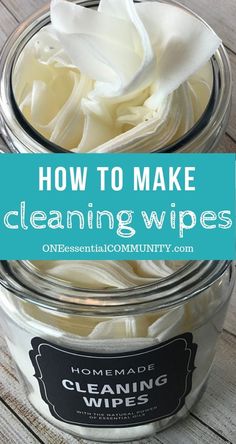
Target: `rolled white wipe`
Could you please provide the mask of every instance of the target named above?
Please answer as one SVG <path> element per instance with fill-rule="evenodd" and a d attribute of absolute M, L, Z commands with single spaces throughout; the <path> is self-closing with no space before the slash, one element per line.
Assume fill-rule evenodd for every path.
<path fill-rule="evenodd" d="M 137 286 L 150 284 L 167 277 L 184 264 L 183 261 L 131 261 L 117 261 L 113 260 L 101 261 L 85 261 L 81 260 L 65 261 L 32 261 L 33 266 L 40 271 L 49 276 L 54 277 L 81 288 L 85 288 L 97 290 L 103 290 L 111 288 L 118 289 L 132 288 Z"/>
<path fill-rule="evenodd" d="M 147 2 L 135 4 L 132 0 L 101 0 L 97 11 L 63 0 L 53 0 L 51 4 L 51 25 L 44 28 L 31 39 L 24 49 L 16 65 L 13 76 L 13 86 L 17 102 L 22 112 L 31 125 L 45 137 L 55 144 L 76 152 L 148 152 L 161 148 L 183 136 L 199 119 L 207 106 L 212 89 L 213 77 L 211 64 L 207 63 L 222 42 L 213 31 L 203 22 L 180 7 L 158 2 Z"/>

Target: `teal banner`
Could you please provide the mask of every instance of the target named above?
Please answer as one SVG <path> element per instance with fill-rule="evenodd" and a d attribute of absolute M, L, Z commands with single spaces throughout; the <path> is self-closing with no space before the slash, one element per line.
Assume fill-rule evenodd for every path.
<path fill-rule="evenodd" d="M 168 259 L 181 260 L 215 260 L 236 259 L 236 224 L 235 155 L 221 154 L 168 155 L 164 154 L 142 155 L 138 154 L 106 155 L 97 154 L 73 155 L 27 155 L 5 154 L 0 156 L 0 181 L 1 189 L 0 212 L 0 259 L 5 260 L 25 259 L 30 260 L 69 259 L 88 260 L 141 260 Z"/>

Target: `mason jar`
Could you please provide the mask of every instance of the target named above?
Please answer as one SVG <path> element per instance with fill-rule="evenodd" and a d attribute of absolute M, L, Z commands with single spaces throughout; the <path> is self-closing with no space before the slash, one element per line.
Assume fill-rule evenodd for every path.
<path fill-rule="evenodd" d="M 1 129 L 2 135 L 8 145 L 10 152 L 21 153 L 50 153 L 54 152 L 58 153 L 69 152 L 47 140 L 29 125 L 19 110 L 14 98 L 12 83 L 12 75 L 16 63 L 21 52 L 29 40 L 41 29 L 50 23 L 50 18 L 49 7 L 47 6 L 21 24 L 8 40 L 2 52 L 0 62 L 0 77 L 1 81 L 0 90 L 0 107 Z M 231 100 L 232 86 L 232 81 L 230 65 L 227 54 L 222 44 L 219 49 L 211 60 L 213 75 L 213 86 L 210 99 L 206 109 L 198 121 L 189 132 L 172 144 L 168 146 L 164 146 L 157 152 L 184 152 L 212 152 L 217 146 L 226 129 L 229 117 Z M 90 8 L 96 8 L 100 1 L 77 1 L 77 3 Z M 174 1 L 168 2 L 182 8 L 195 15 L 185 7 Z M 155 139 L 151 147 L 151 151 L 155 153 Z"/>
<path fill-rule="evenodd" d="M 136 440 L 151 436 L 186 417 L 205 390 L 235 280 L 234 263 L 225 261 L 200 261 L 185 263 L 171 275 L 153 284 L 122 290 L 101 291 L 80 289 L 69 282 L 60 280 L 41 271 L 27 261 L 2 261 L 0 265 L 0 289 L 1 297 L 0 316 L 5 338 L 23 384 L 26 396 L 34 408 L 53 425 L 77 437 L 104 442 L 116 442 Z"/>

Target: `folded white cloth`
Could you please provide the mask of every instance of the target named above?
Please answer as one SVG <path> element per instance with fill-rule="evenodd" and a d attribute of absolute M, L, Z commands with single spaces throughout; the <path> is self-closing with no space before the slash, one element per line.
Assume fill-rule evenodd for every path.
<path fill-rule="evenodd" d="M 130 288 L 142 285 L 153 283 L 172 274 L 172 273 L 183 265 L 183 262 L 153 261 L 117 261 L 113 260 L 99 261 L 73 260 L 75 261 L 32 261 L 31 263 L 36 269 L 44 274 L 60 279 L 82 288 L 87 288 L 97 290 L 103 290 L 111 288 L 116 289 L 121 289 Z"/>
<path fill-rule="evenodd" d="M 69 56 L 73 64 L 79 68 L 81 72 L 96 81 L 95 87 L 90 97 L 120 98 L 128 94 L 133 94 L 152 85 L 152 95 L 146 102 L 152 109 L 156 109 L 163 99 L 175 90 L 208 61 L 220 45 L 221 41 L 206 25 L 194 16 L 178 7 L 158 2 L 146 2 L 134 4 L 133 0 L 101 0 L 98 10 L 89 9 L 69 2 L 65 0 L 52 0 L 51 7 L 51 18 L 52 24 L 65 51 Z"/>

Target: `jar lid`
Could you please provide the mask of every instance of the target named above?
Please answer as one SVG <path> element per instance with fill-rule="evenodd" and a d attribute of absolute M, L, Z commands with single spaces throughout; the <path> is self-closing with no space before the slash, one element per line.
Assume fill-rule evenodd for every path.
<path fill-rule="evenodd" d="M 10 291 L 16 296 L 24 300 L 48 309 L 55 310 L 60 310 L 66 312 L 81 312 L 85 315 L 111 314 L 122 315 L 133 312 L 138 313 L 175 306 L 188 300 L 210 287 L 216 280 L 220 278 L 232 262 L 230 261 L 194 261 L 188 262 L 180 269 L 166 278 L 159 280 L 155 283 L 119 290 L 93 290 L 80 288 L 50 276 L 42 274 L 27 261 L 0 261 L 0 284 L 6 289 Z"/>

